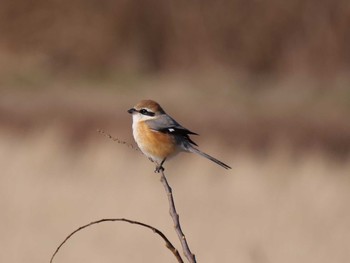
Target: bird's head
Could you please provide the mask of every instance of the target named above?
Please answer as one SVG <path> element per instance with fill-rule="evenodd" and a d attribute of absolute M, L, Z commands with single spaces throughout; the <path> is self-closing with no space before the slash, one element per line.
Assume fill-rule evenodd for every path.
<path fill-rule="evenodd" d="M 141 100 L 141 101 L 137 103 L 134 107 L 128 110 L 128 113 L 132 114 L 134 120 L 142 121 L 156 118 L 158 115 L 165 114 L 164 110 L 161 107 L 158 103 L 152 100 Z"/>

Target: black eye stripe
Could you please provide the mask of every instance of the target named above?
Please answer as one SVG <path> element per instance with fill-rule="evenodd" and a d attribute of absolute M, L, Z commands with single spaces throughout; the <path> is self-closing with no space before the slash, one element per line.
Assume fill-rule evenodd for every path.
<path fill-rule="evenodd" d="M 145 109 L 141 109 L 140 111 L 139 109 L 139 113 L 143 114 L 141 115 L 153 116 L 156 114 L 152 112 Z"/>

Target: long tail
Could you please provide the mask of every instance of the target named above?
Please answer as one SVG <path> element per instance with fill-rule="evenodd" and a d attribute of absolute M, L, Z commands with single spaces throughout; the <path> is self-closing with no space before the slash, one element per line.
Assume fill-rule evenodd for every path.
<path fill-rule="evenodd" d="M 198 154 L 212 161 L 226 169 L 232 169 L 232 168 L 224 163 L 209 155 L 192 146 L 188 149 L 191 152 Z"/>

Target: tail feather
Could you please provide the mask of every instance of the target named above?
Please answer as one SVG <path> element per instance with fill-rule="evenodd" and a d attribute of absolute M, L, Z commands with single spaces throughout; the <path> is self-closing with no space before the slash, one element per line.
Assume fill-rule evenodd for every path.
<path fill-rule="evenodd" d="M 212 161 L 226 169 L 232 169 L 232 168 L 224 163 L 213 157 L 203 152 L 196 148 L 192 147 L 190 147 L 189 151 L 200 155 Z"/>

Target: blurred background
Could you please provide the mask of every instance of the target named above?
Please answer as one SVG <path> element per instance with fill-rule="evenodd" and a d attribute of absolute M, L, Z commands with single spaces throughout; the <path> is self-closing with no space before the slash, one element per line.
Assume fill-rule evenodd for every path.
<path fill-rule="evenodd" d="M 131 119 L 126 111 L 140 99 L 149 98 L 158 101 L 166 111 L 183 125 L 201 135 L 193 138 L 203 150 L 233 167 L 229 172 L 199 156 L 183 154 L 166 164 L 166 173 L 173 190 L 183 229 L 199 262 L 318 262 L 350 262 L 350 213 L 349 209 L 350 193 L 350 2 L 346 0 L 312 0 L 266 1 L 219 0 L 215 1 L 125 0 L 59 0 L 0 1 L 0 207 L 3 221 L 0 227 L 1 262 L 47 262 L 60 242 L 74 229 L 93 220 L 111 217 L 123 217 L 140 221 L 158 227 L 180 249 L 168 211 L 167 199 L 153 165 L 141 154 L 98 133 L 98 128 L 123 141 L 134 144 L 131 132 Z M 177 262 L 158 237 L 149 231 L 121 223 L 106 223 L 88 229 L 74 237 L 63 247 L 54 262 Z"/>

